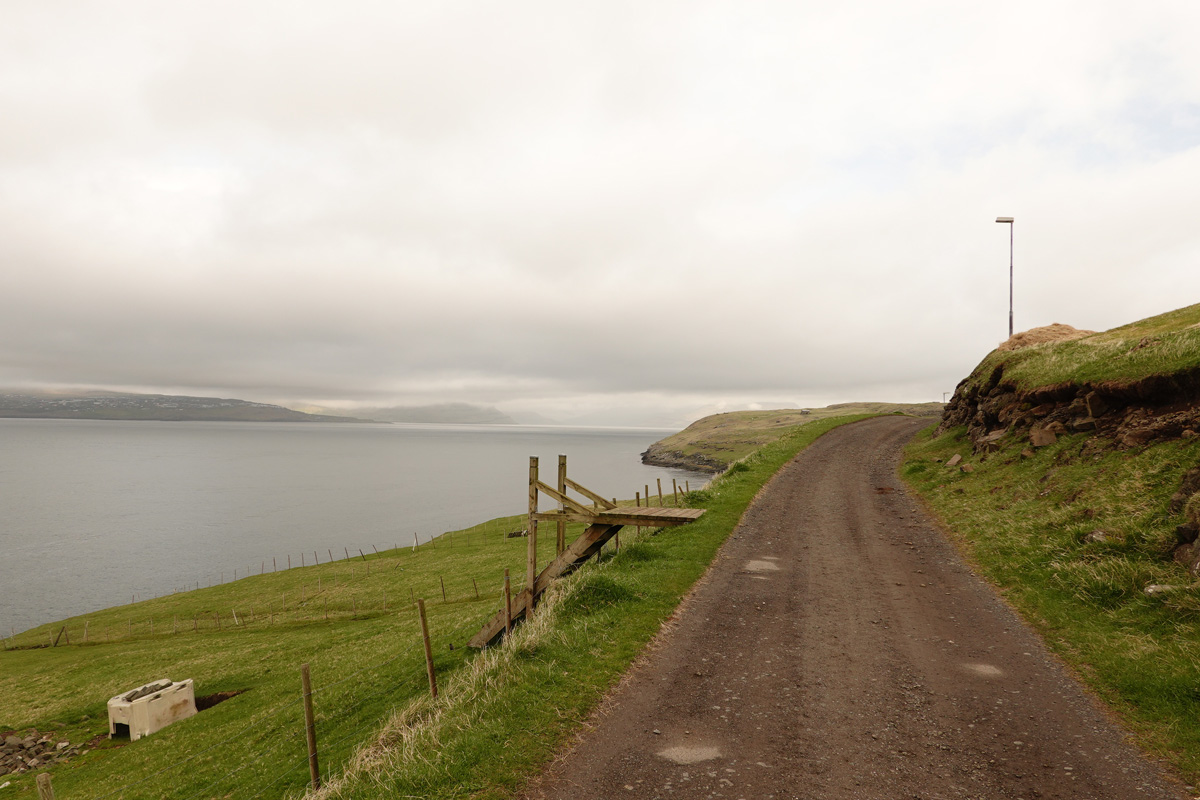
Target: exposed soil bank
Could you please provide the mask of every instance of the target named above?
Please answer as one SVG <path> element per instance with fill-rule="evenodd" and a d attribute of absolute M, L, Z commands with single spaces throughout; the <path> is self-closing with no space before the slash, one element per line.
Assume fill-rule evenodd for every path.
<path fill-rule="evenodd" d="M 1009 433 L 1028 437 L 1034 446 L 1052 443 L 1057 435 L 1068 433 L 1088 433 L 1102 437 L 1096 446 L 1134 447 L 1196 435 L 1200 428 L 1200 368 L 1168 375 L 1156 375 L 1134 382 L 1067 383 L 1027 390 L 1005 380 L 1003 365 L 999 365 L 985 382 L 972 385 L 961 384 L 944 413 L 938 432 L 964 424 L 976 452 L 993 449 L 993 444 Z"/>
<path fill-rule="evenodd" d="M 1033 632 L 965 564 L 896 476 L 902 445 L 929 420 L 884 416 L 839 428 L 819 439 L 781 470 L 753 503 L 706 576 L 648 656 L 594 718 L 594 728 L 529 791 L 530 798 L 854 798 L 1185 798 L 1186 791 L 1129 745 L 1124 733 L 1064 670 Z"/>

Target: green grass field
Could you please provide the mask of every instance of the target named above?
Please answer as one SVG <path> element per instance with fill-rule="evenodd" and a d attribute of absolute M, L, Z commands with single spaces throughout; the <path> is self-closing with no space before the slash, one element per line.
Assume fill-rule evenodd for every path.
<path fill-rule="evenodd" d="M 653 534 L 623 530 L 620 553 L 609 552 L 554 586 L 533 622 L 520 627 L 510 642 L 480 654 L 462 645 L 499 606 L 504 568 L 512 570 L 515 591 L 523 582 L 526 540 L 503 535 L 524 526 L 523 516 L 501 519 L 441 538 L 434 543 L 268 574 L 90 614 L 19 634 L 0 655 L 0 729 L 51 731 L 60 741 L 94 741 L 88 752 L 52 769 L 56 798 L 238 798 L 302 796 L 308 780 L 300 691 L 300 664 L 311 665 L 324 797 L 510 797 L 559 750 L 671 613 L 711 560 L 755 494 L 780 466 L 821 433 L 859 417 L 839 417 L 790 430 L 688 501 L 709 511 L 699 522 Z M 195 679 L 198 697 L 227 691 L 242 693 L 138 742 L 107 742 L 106 700 L 119 692 L 161 677 Z M 441 693 L 437 701 L 430 700 L 413 597 L 425 597 Z M 11 778 L 6 797 L 33 798 L 35 771 Z M 552 556 L 553 536 L 542 535 L 540 562 Z M 43 646 L 65 625 L 67 631 L 57 647 Z"/>

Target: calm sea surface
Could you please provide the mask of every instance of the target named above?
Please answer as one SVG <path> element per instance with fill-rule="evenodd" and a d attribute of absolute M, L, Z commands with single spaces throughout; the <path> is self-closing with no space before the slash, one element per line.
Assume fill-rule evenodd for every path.
<path fill-rule="evenodd" d="M 76 614 L 230 579 L 275 558 L 282 567 L 289 554 L 298 567 L 301 552 L 340 553 L 406 544 L 497 517 L 525 511 L 529 455 L 540 456 L 543 480 L 554 484 L 559 453 L 567 454 L 570 477 L 606 496 L 630 497 L 657 477 L 687 479 L 695 488 L 706 475 L 642 466 L 639 453 L 671 431 L 640 429 L 586 429 L 528 426 L 73 421 L 0 419 L 0 631 L 3 635 Z"/>

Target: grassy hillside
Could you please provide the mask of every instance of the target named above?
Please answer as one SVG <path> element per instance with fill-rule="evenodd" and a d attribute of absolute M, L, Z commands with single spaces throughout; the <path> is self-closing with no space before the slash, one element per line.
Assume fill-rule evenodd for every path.
<path fill-rule="evenodd" d="M 80 798 L 235 798 L 301 796 L 307 783 L 299 666 L 311 664 L 321 771 L 332 786 L 322 797 L 513 797 L 527 778 L 554 756 L 702 574 L 754 495 L 782 464 L 824 431 L 858 417 L 838 417 L 789 432 L 689 500 L 710 510 L 698 523 L 657 533 L 624 530 L 619 553 L 608 552 L 553 588 L 533 623 L 521 627 L 510 642 L 480 654 L 462 646 L 499 604 L 503 569 L 511 569 L 516 590 L 523 582 L 526 540 L 503 535 L 524 525 L 522 517 L 499 519 L 423 546 L 244 578 L 236 582 L 98 612 L 18 634 L 0 654 L 0 731 L 35 728 L 59 741 L 85 744 L 86 752 L 51 769 L 58 799 Z M 119 692 L 162 677 L 195 679 L 197 696 L 241 693 L 137 743 L 107 742 L 106 700 Z M 441 694 L 430 701 L 412 597 L 425 597 Z M 6 797 L 34 798 L 33 772 L 13 777 Z M 540 561 L 549 559 L 554 536 L 543 536 Z M 67 627 L 56 648 L 50 644 Z"/>
<path fill-rule="evenodd" d="M 693 423 L 684 430 L 653 444 L 644 460 L 653 464 L 680 464 L 694 466 L 707 471 L 718 471 L 763 446 L 777 440 L 795 426 L 826 418 L 849 415 L 903 413 L 919 416 L 939 416 L 943 404 L 931 402 L 922 404 L 856 403 L 837 404 L 818 409 L 787 409 L 763 411 L 740 411 L 707 416 Z"/>
<path fill-rule="evenodd" d="M 1177 435 L 1148 445 L 1106 435 L 1104 430 L 1121 430 L 1109 417 L 1162 419 L 1197 401 L 1174 393 L 1168 407 L 1156 407 L 1154 395 L 1136 396 L 1143 405 L 1104 412 L 1096 428 L 1066 427 L 1045 446 L 1032 446 L 1018 414 L 997 416 L 997 438 L 971 439 L 964 424 L 937 435 L 927 430 L 910 448 L 901 474 L 937 514 L 971 560 L 1044 635 L 1047 641 L 1128 723 L 1144 746 L 1175 764 L 1189 781 L 1200 780 L 1200 721 L 1195 712 L 1200 695 L 1200 587 L 1185 566 L 1173 560 L 1185 520 L 1179 502 L 1171 503 L 1187 475 L 1200 461 L 1200 437 Z M 1191 384 L 1179 378 L 1200 365 L 1200 306 L 1193 306 L 1085 338 L 990 354 L 958 390 L 965 395 L 1003 365 L 1003 378 L 1025 392 L 1059 384 L 1126 385 L 1138 382 L 1185 387 Z M 987 395 L 977 392 L 982 413 L 987 413 Z M 963 463 L 947 466 L 956 454 Z"/>
<path fill-rule="evenodd" d="M 1025 390 L 1063 383 L 1132 383 L 1151 376 L 1180 373 L 1200 366 L 1200 303 L 1072 341 L 1047 343 L 1011 351 L 994 351 L 985 358 L 966 381 L 966 386 L 983 384 L 997 367 L 1003 367 L 1003 379 Z"/>

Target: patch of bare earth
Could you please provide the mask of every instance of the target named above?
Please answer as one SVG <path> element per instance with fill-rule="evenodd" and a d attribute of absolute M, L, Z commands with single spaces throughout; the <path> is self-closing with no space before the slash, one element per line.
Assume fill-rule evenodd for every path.
<path fill-rule="evenodd" d="M 1001 351 L 1012 351 L 1042 343 L 1070 341 L 1092 335 L 1096 331 L 1077 329 L 1069 325 L 1054 323 L 1048 326 L 1039 327 L 1020 332 L 1015 334 L 996 348 Z"/>
<path fill-rule="evenodd" d="M 1035 634 L 971 571 L 902 485 L 895 472 L 902 445 L 928 420 L 882 417 L 835 429 L 786 465 L 756 500 L 673 625 L 593 720 L 594 727 L 528 791 L 528 798 L 968 798 L 1184 798 L 1184 788 L 1132 746 L 1124 733 L 1050 654 Z"/>

